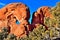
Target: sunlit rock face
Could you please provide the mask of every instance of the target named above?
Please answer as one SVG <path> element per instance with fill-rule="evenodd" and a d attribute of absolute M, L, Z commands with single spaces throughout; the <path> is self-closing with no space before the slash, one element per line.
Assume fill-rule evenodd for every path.
<path fill-rule="evenodd" d="M 30 24 L 29 25 L 29 21 L 28 21 L 30 17 L 30 13 L 29 9 L 25 4 L 21 3 L 12 3 L 10 4 L 9 4 L 6 6 L 0 9 L 0 28 L 3 27 L 7 27 L 9 29 L 9 33 L 12 34 L 16 35 L 18 37 L 24 37 L 24 36 L 29 34 L 29 31 L 33 31 L 34 28 L 38 28 L 41 23 L 44 27 L 45 26 L 46 29 L 48 29 L 48 27 L 49 26 L 45 25 L 44 20 L 45 22 L 44 18 L 47 17 L 51 18 L 51 19 L 55 17 L 50 13 L 49 9 L 50 11 L 50 8 L 46 6 L 44 6 L 40 8 L 39 7 L 37 11 L 33 13 L 32 19 L 32 23 Z"/>
<path fill-rule="evenodd" d="M 28 19 L 29 21 L 30 13 L 29 9 L 25 4 L 21 3 L 13 3 L 9 4 L 6 6 L 0 9 L 0 14 L 1 16 L 0 17 L 1 21 L 0 19 L 1 23 L 2 24 L 0 24 L 2 28 L 4 25 L 5 28 L 5 26 L 9 28 L 10 28 L 10 33 L 15 35 L 19 37 L 22 37 L 22 35 L 25 36 L 23 35 L 28 35 L 29 31 L 31 31 L 35 28 L 40 24 L 44 25 L 46 28 L 47 30 L 47 27 L 44 23 L 44 17 L 51 17 L 49 18 L 54 17 L 50 14 L 49 9 L 49 7 L 45 6 L 40 8 L 35 12 L 33 14 L 32 20 L 32 24 L 29 24 Z M 18 25 L 17 23 L 18 21 Z M 3 23 L 3 26 L 2 25 Z"/>
<path fill-rule="evenodd" d="M 5 27 L 7 27 L 7 22 L 8 22 L 5 15 L 4 16 L 4 12 L 2 11 L 5 11 L 0 9 L 0 28 Z"/>
<path fill-rule="evenodd" d="M 0 20 L 1 24 L 0 22 L 1 27 L 5 27 L 5 25 L 8 27 L 10 27 L 10 33 L 11 33 L 17 36 L 21 36 L 25 34 L 26 36 L 27 32 L 26 34 L 27 29 L 26 31 L 26 26 L 27 26 L 30 15 L 30 13 L 29 9 L 25 4 L 21 3 L 12 3 L 10 4 L 9 4 L 6 6 L 0 9 Z M 20 22 L 18 23 L 20 24 L 16 24 L 16 21 Z"/>

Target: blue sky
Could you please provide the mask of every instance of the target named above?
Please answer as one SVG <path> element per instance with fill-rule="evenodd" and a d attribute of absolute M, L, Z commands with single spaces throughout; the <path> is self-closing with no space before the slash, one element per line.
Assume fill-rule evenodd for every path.
<path fill-rule="evenodd" d="M 0 8 L 1 8 L 10 3 L 15 2 L 21 2 L 25 4 L 29 7 L 31 16 L 30 19 L 31 22 L 33 12 L 37 10 L 39 7 L 44 6 L 48 6 L 52 7 L 56 5 L 57 2 L 60 2 L 60 0 L 0 0 Z"/>

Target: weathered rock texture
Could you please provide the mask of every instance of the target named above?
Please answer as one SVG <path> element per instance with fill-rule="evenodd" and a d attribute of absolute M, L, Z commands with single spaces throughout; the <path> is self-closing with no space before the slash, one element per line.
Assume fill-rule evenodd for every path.
<path fill-rule="evenodd" d="M 53 18 L 53 14 L 52 16 L 51 13 L 49 11 L 49 7 L 45 6 L 40 8 L 35 12 L 33 14 L 32 20 L 32 24 L 29 24 L 28 19 L 29 21 L 30 13 L 29 9 L 25 4 L 19 3 L 13 3 L 9 4 L 6 6 L 0 9 L 0 28 L 4 27 L 8 27 L 10 31 L 8 32 L 15 35 L 18 37 L 22 37 L 26 35 L 28 35 L 29 31 L 32 31 L 35 27 L 36 29 L 38 25 L 41 24 L 47 28 L 45 29 L 48 29 L 46 25 L 44 23 L 44 17 L 48 17 Z M 17 21 L 21 22 L 18 24 L 16 24 L 16 20 Z"/>
<path fill-rule="evenodd" d="M 25 4 L 19 3 L 11 3 L 13 4 L 9 4 L 3 8 L 1 8 L 0 13 L 1 17 L 0 15 L 0 23 L 1 21 L 0 25 L 1 27 L 5 27 L 5 26 L 10 28 L 10 33 L 11 33 L 19 37 L 25 34 L 26 36 L 27 32 L 26 34 L 27 28 L 26 30 L 27 27 L 25 26 L 27 26 L 30 15 L 29 9 Z M 21 24 L 16 24 L 17 19 L 20 23 Z"/>
<path fill-rule="evenodd" d="M 49 10 L 50 8 L 46 6 L 44 6 L 40 8 L 35 12 L 33 14 L 32 24 L 35 29 L 39 23 L 40 24 L 41 24 L 46 27 L 47 30 L 47 27 L 44 23 L 44 17 L 48 17 L 52 19 L 53 18 L 54 18 L 52 14 L 51 14 Z"/>

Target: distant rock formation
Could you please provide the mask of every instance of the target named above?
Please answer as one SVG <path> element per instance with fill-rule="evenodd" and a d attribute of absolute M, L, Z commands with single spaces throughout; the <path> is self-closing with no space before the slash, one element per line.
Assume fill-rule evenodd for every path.
<path fill-rule="evenodd" d="M 44 23 L 44 17 L 54 18 L 53 17 L 53 16 L 50 12 L 49 10 L 50 8 L 46 6 L 44 6 L 40 8 L 39 7 L 37 11 L 33 13 L 32 22 L 32 26 L 33 24 L 35 28 L 38 27 L 34 25 L 40 24 L 44 25 L 46 28 L 47 30 L 47 27 Z"/>

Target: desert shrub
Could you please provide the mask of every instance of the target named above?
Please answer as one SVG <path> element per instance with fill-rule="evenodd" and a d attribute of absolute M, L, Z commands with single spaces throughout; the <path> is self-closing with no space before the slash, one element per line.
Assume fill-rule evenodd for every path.
<path fill-rule="evenodd" d="M 6 38 L 7 38 L 8 33 L 8 29 L 4 27 L 4 28 L 1 29 L 0 35 L 0 39 L 2 40 Z"/>

